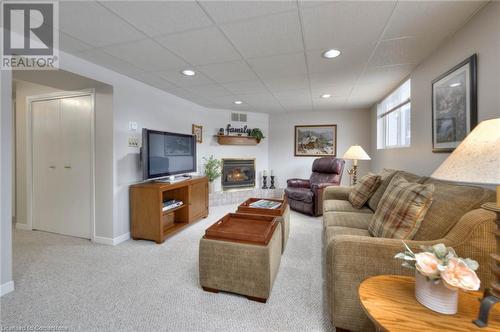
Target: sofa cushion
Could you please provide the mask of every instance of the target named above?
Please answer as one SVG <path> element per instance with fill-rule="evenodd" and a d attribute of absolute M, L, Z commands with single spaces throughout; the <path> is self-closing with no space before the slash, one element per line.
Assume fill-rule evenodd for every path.
<path fill-rule="evenodd" d="M 373 215 L 366 213 L 342 212 L 325 212 L 323 219 L 324 227 L 337 226 L 347 227 L 367 230 Z"/>
<path fill-rule="evenodd" d="M 391 181 L 384 194 L 373 217 L 368 229 L 371 235 L 375 237 L 393 238 L 400 239 L 412 239 L 416 233 L 432 202 L 432 197 L 434 190 L 434 184 L 419 184 L 409 182 L 399 175 L 395 175 Z"/>
<path fill-rule="evenodd" d="M 458 221 L 463 215 L 472 210 L 479 208 L 483 203 L 495 200 L 495 192 L 485 188 L 462 185 L 429 178 L 425 180 L 425 184 L 433 184 L 435 187 L 432 204 L 427 213 L 419 229 L 413 238 L 416 240 L 436 240 L 444 237 Z"/>
<path fill-rule="evenodd" d="M 381 180 L 381 176 L 371 173 L 366 174 L 368 175 L 363 176 L 350 192 L 349 197 L 349 201 L 354 207 L 359 209 L 364 205 L 373 194 L 378 187 Z"/>
<path fill-rule="evenodd" d="M 395 170 L 391 169 L 384 169 L 380 172 L 381 180 L 380 184 L 377 189 L 373 194 L 368 201 L 368 206 L 374 211 L 376 210 L 380 201 L 388 186 L 395 174 L 397 174 L 403 177 L 409 182 L 413 182 L 420 183 L 421 177 L 414 174 L 408 172 Z"/>
<path fill-rule="evenodd" d="M 323 210 L 324 212 L 333 211 L 356 212 L 373 214 L 372 210 L 365 206 L 360 209 L 354 208 L 351 203 L 347 200 L 325 200 L 323 203 Z"/>
<path fill-rule="evenodd" d="M 285 193 L 288 198 L 306 203 L 312 203 L 314 194 L 313 193 L 310 189 L 306 188 L 289 187 L 285 189 Z"/>
<path fill-rule="evenodd" d="M 362 229 L 346 227 L 338 226 L 330 226 L 325 229 L 325 243 L 327 244 L 331 242 L 334 237 L 344 235 L 353 235 L 370 237 L 370 233 L 366 230 Z"/>

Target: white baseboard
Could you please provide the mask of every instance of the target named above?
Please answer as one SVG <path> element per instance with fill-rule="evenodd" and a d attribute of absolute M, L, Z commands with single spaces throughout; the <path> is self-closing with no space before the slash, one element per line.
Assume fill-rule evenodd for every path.
<path fill-rule="evenodd" d="M 6 283 L 0 285 L 0 297 L 13 291 L 14 291 L 14 281 L 10 281 Z"/>
<path fill-rule="evenodd" d="M 131 238 L 130 233 L 126 233 L 114 238 L 113 241 L 113 245 L 117 245 L 130 239 Z"/>
<path fill-rule="evenodd" d="M 97 243 L 107 245 L 115 246 L 121 243 L 130 239 L 130 233 L 126 233 L 124 234 L 114 238 L 103 237 L 97 236 L 94 237 L 94 242 Z"/>
<path fill-rule="evenodd" d="M 25 230 L 32 230 L 32 228 L 27 224 L 15 222 L 17 223 L 15 225 L 16 229 Z"/>

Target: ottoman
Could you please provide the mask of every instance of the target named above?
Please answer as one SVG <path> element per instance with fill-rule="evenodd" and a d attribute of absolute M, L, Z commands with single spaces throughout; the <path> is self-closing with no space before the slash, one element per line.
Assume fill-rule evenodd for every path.
<path fill-rule="evenodd" d="M 289 237 L 290 227 L 290 208 L 286 200 L 287 199 L 250 198 L 238 206 L 237 213 L 251 214 L 273 216 L 277 217 L 277 220 L 281 223 L 282 239 L 282 254 L 284 251 Z M 281 204 L 278 208 L 273 209 L 267 208 L 251 207 L 252 204 L 261 200 L 265 201 L 278 202 Z"/>
<path fill-rule="evenodd" d="M 243 295 L 252 300 L 265 303 L 269 297 L 275 279 L 279 269 L 281 254 L 281 223 L 275 217 L 238 214 L 228 214 L 206 230 L 205 235 L 200 241 L 199 254 L 199 272 L 200 284 L 205 291 L 214 292 L 224 291 Z"/>

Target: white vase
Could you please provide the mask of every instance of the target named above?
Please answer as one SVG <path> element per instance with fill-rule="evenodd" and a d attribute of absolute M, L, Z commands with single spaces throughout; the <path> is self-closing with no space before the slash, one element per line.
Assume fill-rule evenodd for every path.
<path fill-rule="evenodd" d="M 215 185 L 213 181 L 209 181 L 209 194 L 211 194 L 215 191 L 214 190 Z"/>
<path fill-rule="evenodd" d="M 458 306 L 458 290 L 451 290 L 444 285 L 442 280 L 434 281 L 429 280 L 417 271 L 415 272 L 415 295 L 418 302 L 430 309 L 439 313 L 451 315 L 456 314 Z"/>

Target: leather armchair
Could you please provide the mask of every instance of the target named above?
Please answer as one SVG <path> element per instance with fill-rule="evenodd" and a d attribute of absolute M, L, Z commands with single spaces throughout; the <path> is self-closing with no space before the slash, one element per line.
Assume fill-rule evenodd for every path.
<path fill-rule="evenodd" d="M 315 159 L 312 166 L 312 173 L 309 179 L 291 179 L 287 180 L 287 187 L 285 190 L 285 195 L 292 210 L 315 216 L 320 216 L 323 212 L 323 190 L 329 186 L 338 186 L 341 181 L 345 161 L 331 157 L 324 157 Z"/>

